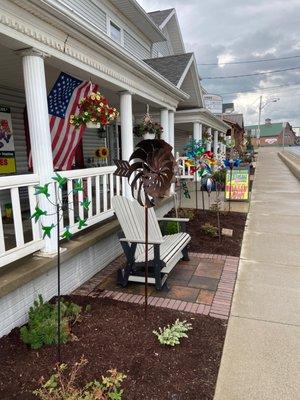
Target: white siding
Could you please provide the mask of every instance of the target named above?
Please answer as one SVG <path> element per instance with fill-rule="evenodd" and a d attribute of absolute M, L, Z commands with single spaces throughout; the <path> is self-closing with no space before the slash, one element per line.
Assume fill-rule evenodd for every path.
<path fill-rule="evenodd" d="M 151 57 L 150 50 L 150 48 L 146 48 L 143 44 L 136 39 L 129 33 L 125 30 L 124 33 L 124 48 L 139 59 L 146 59 Z"/>
<path fill-rule="evenodd" d="M 184 150 L 186 146 L 190 139 L 191 134 L 175 130 L 174 142 L 175 152 L 176 155 L 176 152 L 179 152 L 179 155 L 184 155 Z"/>
<path fill-rule="evenodd" d="M 107 32 L 106 17 L 106 13 L 101 9 L 100 9 L 98 5 L 94 4 L 94 2 L 90 0 L 89 1 L 75 0 L 56 0 L 60 3 L 68 8 L 77 15 L 88 21 L 97 28 L 106 33 Z"/>
<path fill-rule="evenodd" d="M 161 42 L 157 43 L 154 43 L 153 45 L 152 54 L 152 58 L 162 57 L 169 56 L 170 54 L 170 53 L 167 42 Z"/>

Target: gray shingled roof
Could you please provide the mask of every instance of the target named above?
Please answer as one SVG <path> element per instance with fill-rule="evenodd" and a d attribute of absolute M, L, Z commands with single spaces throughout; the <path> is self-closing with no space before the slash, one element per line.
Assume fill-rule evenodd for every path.
<path fill-rule="evenodd" d="M 176 86 L 180 80 L 191 58 L 193 53 L 183 53 L 185 54 L 175 55 L 164 57 L 148 59 L 144 60 L 145 64 L 146 63 L 160 74 L 171 82 Z"/>
<path fill-rule="evenodd" d="M 225 114 L 227 113 L 223 114 L 223 120 L 231 122 L 237 124 L 241 129 L 245 129 L 244 128 L 243 114 Z"/>
<path fill-rule="evenodd" d="M 168 16 L 174 9 L 172 7 L 172 9 L 153 11 L 155 12 L 149 12 L 148 14 L 153 21 L 157 26 L 160 26 Z"/>

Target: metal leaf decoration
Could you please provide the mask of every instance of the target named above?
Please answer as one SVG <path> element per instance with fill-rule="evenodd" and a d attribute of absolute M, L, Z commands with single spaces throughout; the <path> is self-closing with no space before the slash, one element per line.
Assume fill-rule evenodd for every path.
<path fill-rule="evenodd" d="M 136 149 L 131 156 L 129 161 L 134 161 L 130 166 L 130 171 L 129 180 L 131 180 L 130 187 L 131 185 L 132 195 L 142 206 L 153 207 L 158 199 L 163 198 L 170 186 L 174 176 L 175 160 L 172 153 L 172 147 L 164 141 L 159 139 L 152 140 L 142 140 L 136 147 Z"/>

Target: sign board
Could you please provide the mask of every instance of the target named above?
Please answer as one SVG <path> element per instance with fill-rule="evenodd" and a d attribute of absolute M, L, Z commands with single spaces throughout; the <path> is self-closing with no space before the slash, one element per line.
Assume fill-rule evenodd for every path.
<path fill-rule="evenodd" d="M 214 114 L 222 114 L 222 110 L 223 100 L 221 96 L 217 95 L 210 94 L 206 94 L 202 97 L 204 98 L 204 102 L 205 108 L 212 112 Z"/>
<path fill-rule="evenodd" d="M 269 139 L 265 139 L 265 142 L 269 144 L 273 144 L 277 142 L 277 138 L 267 138 Z"/>
<path fill-rule="evenodd" d="M 249 168 L 235 168 L 232 170 L 231 185 L 231 194 L 230 191 L 230 173 L 231 173 L 230 169 L 227 169 L 226 174 L 225 198 L 225 200 L 245 201 L 249 201 Z"/>
<path fill-rule="evenodd" d="M 16 172 L 15 151 L 13 136 L 11 115 L 10 108 L 2 105 L 0 105 L 0 174 L 10 174 Z"/>

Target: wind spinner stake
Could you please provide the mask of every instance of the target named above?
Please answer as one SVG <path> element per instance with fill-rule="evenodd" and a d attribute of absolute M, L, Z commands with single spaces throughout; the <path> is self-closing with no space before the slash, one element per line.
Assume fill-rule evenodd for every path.
<path fill-rule="evenodd" d="M 30 217 L 35 219 L 36 224 L 42 216 L 44 218 L 56 215 L 56 224 L 46 225 L 41 224 L 44 239 L 47 235 L 50 239 L 52 231 L 56 228 L 57 232 L 57 347 L 58 363 L 61 363 L 61 291 L 60 250 L 60 238 L 70 240 L 72 236 L 69 225 L 65 227 L 64 231 L 60 236 L 60 222 L 63 217 L 63 212 L 67 210 L 75 211 L 70 207 L 75 203 L 67 203 L 70 193 L 77 194 L 84 191 L 82 180 L 78 180 L 74 182 L 73 189 L 65 195 L 66 200 L 59 199 L 58 190 L 63 190 L 68 182 L 68 179 L 63 177 L 56 172 L 56 176 L 52 178 L 55 183 L 56 195 L 56 205 L 50 198 L 49 187 L 50 183 L 40 186 L 35 186 L 35 196 L 43 196 L 56 208 L 56 212 L 52 214 L 48 214 L 47 211 L 41 209 L 37 203 L 34 214 Z M 88 198 L 84 198 L 80 203 L 84 210 L 88 211 L 91 202 Z M 81 219 L 80 216 L 77 220 L 78 228 L 79 230 L 87 226 L 86 219 Z"/>
<path fill-rule="evenodd" d="M 127 178 L 131 188 L 132 195 L 145 210 L 145 318 L 147 318 L 148 294 L 148 250 L 149 246 L 148 229 L 148 209 L 155 206 L 158 200 L 164 197 L 166 193 L 170 188 L 174 176 L 175 160 L 172 153 L 172 147 L 164 141 L 159 139 L 148 139 L 138 143 L 128 162 L 123 160 L 115 160 L 117 168 L 114 174 L 115 175 Z"/>

